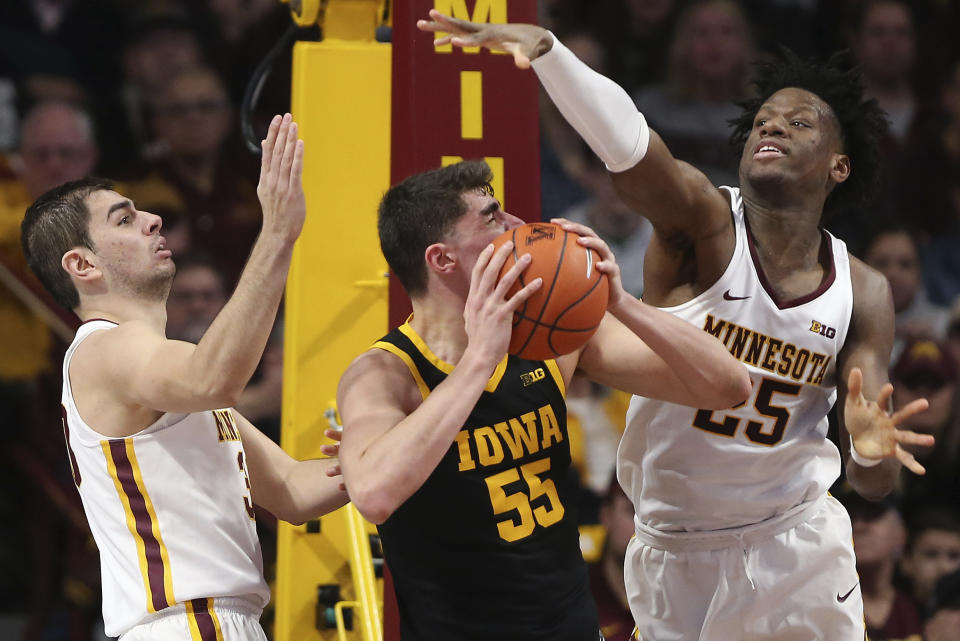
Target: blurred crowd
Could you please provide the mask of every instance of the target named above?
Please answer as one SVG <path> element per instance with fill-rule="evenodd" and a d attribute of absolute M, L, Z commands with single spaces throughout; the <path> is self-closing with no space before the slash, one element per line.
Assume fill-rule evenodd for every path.
<path fill-rule="evenodd" d="M 168 336 L 195 342 L 225 303 L 258 230 L 257 158 L 244 149 L 237 120 L 240 101 L 254 68 L 290 23 L 288 9 L 275 0 L 4 0 L 0 5 L 0 401 L 4 410 L 0 438 L 0 637 L 83 640 L 100 638 L 98 563 L 64 456 L 59 414 L 60 359 L 70 336 L 50 320 L 40 289 L 27 272 L 19 245 L 19 224 L 27 204 L 52 186 L 93 173 L 111 178 L 141 208 L 163 216 L 163 232 L 179 266 L 168 308 Z M 540 19 L 582 59 L 623 86 L 677 157 L 703 170 L 715 184 L 737 185 L 738 151 L 729 146 L 728 120 L 738 115 L 737 102 L 750 96 L 752 65 L 786 46 L 805 58 L 849 49 L 864 74 L 867 91 L 888 113 L 891 128 L 882 143 L 883 178 L 873 202 L 823 222 L 861 259 L 885 274 L 890 283 L 896 312 L 896 342 L 890 366 L 896 407 L 925 396 L 931 405 L 910 427 L 937 436 L 937 447 L 917 454 L 929 471 L 925 477 L 905 477 L 897 493 L 883 503 L 865 503 L 840 483 L 834 492 L 847 504 L 853 525 L 870 639 L 955 640 L 960 620 L 960 395 L 956 393 L 960 345 L 960 31 L 960 2 L 953 0 L 539 0 Z M 586 382 L 570 386 L 571 441 L 582 482 L 583 550 L 593 565 L 593 580 L 608 640 L 627 639 L 631 629 L 622 583 L 623 552 L 633 530 L 630 503 L 611 479 L 627 398 Z M 541 100 L 541 183 L 544 220 L 558 215 L 589 224 L 615 249 L 628 291 L 642 296 L 644 254 L 652 233 L 650 223 L 621 204 L 602 165 L 546 99 Z M 279 434 L 282 320 L 239 409 L 275 439 Z M 282 56 L 251 119 L 260 133 L 271 115 L 289 109 L 289 56 Z M 261 519 L 268 567 L 272 556 L 270 519 Z"/>

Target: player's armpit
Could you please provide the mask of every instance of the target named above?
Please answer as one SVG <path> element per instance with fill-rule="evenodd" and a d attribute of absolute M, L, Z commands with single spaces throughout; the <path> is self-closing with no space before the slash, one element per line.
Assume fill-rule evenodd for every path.
<path fill-rule="evenodd" d="M 341 507 L 348 502 L 347 492 L 341 487 L 341 478 L 337 475 L 330 476 L 329 472 L 339 464 L 336 458 L 298 461 L 288 454 L 241 415 L 234 410 L 246 457 L 247 470 L 250 476 L 251 492 L 254 503 L 268 510 L 278 518 L 296 525 L 321 516 Z"/>

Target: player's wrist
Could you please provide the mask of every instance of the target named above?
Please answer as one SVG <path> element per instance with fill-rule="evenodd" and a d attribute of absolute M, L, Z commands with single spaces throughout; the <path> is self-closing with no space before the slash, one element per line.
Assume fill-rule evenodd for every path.
<path fill-rule="evenodd" d="M 872 458 L 861 455 L 856 448 L 852 436 L 850 436 L 850 456 L 853 461 L 862 467 L 873 467 L 880 464 L 883 460 L 882 458 Z"/>

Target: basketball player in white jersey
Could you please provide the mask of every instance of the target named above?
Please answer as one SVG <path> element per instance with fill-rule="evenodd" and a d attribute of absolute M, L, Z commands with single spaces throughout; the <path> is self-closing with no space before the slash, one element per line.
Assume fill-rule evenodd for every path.
<path fill-rule="evenodd" d="M 301 181 L 303 144 L 289 115 L 274 117 L 265 141 L 258 192 L 263 210 L 263 226 L 234 294 L 197 345 L 165 339 L 166 299 L 175 270 L 170 251 L 165 249 L 160 217 L 140 210 L 98 178 L 70 182 L 44 194 L 28 209 L 22 227 L 22 241 L 30 267 L 63 307 L 73 309 L 83 322 L 63 362 L 63 424 L 72 471 L 101 559 L 105 633 L 129 641 L 152 640 L 197 641 L 265 639 L 258 616 L 269 599 L 255 527 L 254 504 L 297 524 L 341 506 L 347 501 L 335 460 L 295 461 L 231 408 L 256 367 L 273 324 L 285 282 L 293 247 L 306 215 Z"/>
<path fill-rule="evenodd" d="M 820 228 L 823 212 L 864 196 L 877 173 L 874 141 L 885 117 L 873 101 L 864 101 L 857 76 L 836 60 L 822 66 L 792 58 L 760 68 L 757 95 L 736 124 L 735 138 L 743 145 L 739 188 L 715 188 L 699 170 L 675 159 L 620 87 L 589 69 L 547 31 L 532 25 L 478 25 L 431 12 L 431 20 L 418 23 L 423 30 L 450 34 L 437 41 L 511 52 L 519 68 L 532 66 L 558 108 L 606 164 L 625 203 L 651 220 L 655 229 L 645 264 L 645 299 L 714 335 L 750 370 L 754 391 L 746 403 L 717 413 L 634 397 L 618 455 L 618 478 L 635 505 L 636 536 L 627 551 L 625 577 L 638 640 L 812 640 L 851 641 L 864 639 L 862 604 L 854 562 L 849 517 L 827 491 L 840 472 L 841 455 L 827 436 L 827 413 L 839 397 L 841 445 L 845 451 L 847 478 L 864 497 L 879 498 L 890 492 L 902 464 L 921 475 L 924 470 L 901 445 L 932 445 L 933 438 L 897 428 L 898 424 L 927 406 L 923 399 L 891 413 L 887 368 L 893 336 L 893 307 L 885 278 L 847 253 L 844 243 Z"/>

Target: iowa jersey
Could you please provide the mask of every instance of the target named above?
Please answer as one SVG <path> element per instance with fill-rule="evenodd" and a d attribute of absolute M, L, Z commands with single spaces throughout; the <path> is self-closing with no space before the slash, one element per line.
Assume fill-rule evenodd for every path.
<path fill-rule="evenodd" d="M 473 411 L 437 467 L 424 484 L 379 527 L 386 561 L 394 577 L 404 641 L 433 640 L 549 640 L 592 641 L 598 637 L 598 622 L 579 545 L 574 504 L 575 476 L 571 469 L 562 377 L 554 361 L 529 361 L 508 356 L 497 366 Z M 390 333 L 374 345 L 398 356 L 406 363 L 424 399 L 454 368 L 437 358 L 407 323 Z"/>
<path fill-rule="evenodd" d="M 738 189 L 725 188 L 730 198 L 732 216 L 736 232 L 736 247 L 726 270 L 715 284 L 692 300 L 666 310 L 713 335 L 748 368 L 753 385 L 751 395 L 744 404 L 722 411 L 701 410 L 634 396 L 627 414 L 627 427 L 618 452 L 618 480 L 634 503 L 639 521 L 660 531 L 696 531 L 732 528 L 760 522 L 824 494 L 839 475 L 841 456 L 827 436 L 827 414 L 836 399 L 836 362 L 846 337 L 853 304 L 849 259 L 844 243 L 823 231 L 823 247 L 830 260 L 826 276 L 815 291 L 797 300 L 779 300 L 759 265 Z"/>

